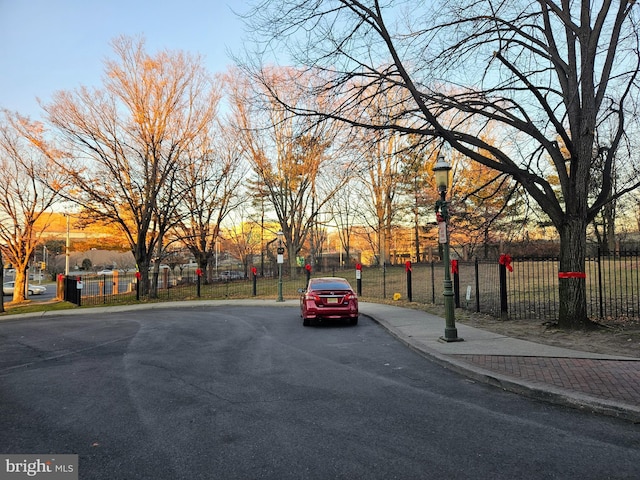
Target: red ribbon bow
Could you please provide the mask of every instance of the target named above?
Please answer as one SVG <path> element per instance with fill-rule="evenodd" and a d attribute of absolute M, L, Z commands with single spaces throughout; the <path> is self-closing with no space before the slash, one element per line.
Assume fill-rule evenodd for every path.
<path fill-rule="evenodd" d="M 443 216 L 438 212 L 436 212 L 436 218 L 438 223 L 441 223 L 445 221 Z"/>
<path fill-rule="evenodd" d="M 199 278 L 200 277 L 203 275 L 202 269 L 198 268 L 197 270 L 196 268 L 196 274 Z"/>
<path fill-rule="evenodd" d="M 413 271 L 412 270 L 411 261 L 406 261 L 405 264 L 405 272 Z"/>
<path fill-rule="evenodd" d="M 313 267 L 309 264 L 306 264 L 305 267 L 306 270 L 310 272 L 311 272 L 312 268 Z"/>
<path fill-rule="evenodd" d="M 508 271 L 513 272 L 513 268 L 511 264 L 512 259 L 510 255 L 506 254 L 502 254 L 499 259 L 499 264 L 505 266 Z"/>
<path fill-rule="evenodd" d="M 582 272 L 559 272 L 558 274 L 558 278 L 562 279 L 573 278 L 577 278 L 582 279 L 586 278 L 586 273 Z"/>
<path fill-rule="evenodd" d="M 453 274 L 457 274 L 459 273 L 458 264 L 458 260 L 451 260 L 451 273 Z"/>

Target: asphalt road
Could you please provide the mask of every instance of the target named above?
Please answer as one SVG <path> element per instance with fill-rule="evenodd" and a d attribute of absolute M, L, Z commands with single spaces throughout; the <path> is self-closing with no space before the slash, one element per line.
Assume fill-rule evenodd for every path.
<path fill-rule="evenodd" d="M 68 316 L 0 322 L 0 453 L 78 453 L 80 479 L 467 479 L 636 479 L 640 477 L 640 427 L 623 421 L 535 402 L 485 385 L 476 384 L 433 363 L 399 343 L 381 327 L 364 317 L 356 327 L 337 324 L 303 328 L 297 309 L 289 307 L 200 307 Z"/>

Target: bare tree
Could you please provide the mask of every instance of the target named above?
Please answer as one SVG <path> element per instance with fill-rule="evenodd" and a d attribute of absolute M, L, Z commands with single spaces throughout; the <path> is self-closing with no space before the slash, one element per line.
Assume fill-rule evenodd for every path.
<path fill-rule="evenodd" d="M 332 198 L 329 204 L 329 213 L 336 228 L 341 247 L 345 255 L 342 266 L 350 264 L 352 252 L 352 237 L 356 215 L 356 197 L 352 189 L 354 182 L 349 182 Z"/>
<path fill-rule="evenodd" d="M 396 144 L 399 138 L 394 135 L 389 136 L 382 133 L 371 132 L 370 141 L 362 143 L 367 146 L 363 154 L 366 164 L 362 171 L 363 183 L 366 189 L 366 195 L 363 201 L 368 200 L 365 205 L 369 205 L 376 221 L 375 228 L 378 237 L 377 248 L 378 259 L 380 264 L 387 264 L 390 260 L 390 247 L 391 229 L 398 216 L 399 196 L 398 187 L 401 181 L 403 169 L 400 156 L 396 153 Z"/>
<path fill-rule="evenodd" d="M 191 157 L 186 169 L 181 172 L 181 180 L 190 187 L 185 190 L 180 210 L 180 219 L 174 230 L 174 236 L 186 246 L 202 270 L 208 272 L 206 279 L 212 281 L 213 273 L 210 263 L 215 254 L 215 247 L 221 224 L 231 211 L 243 202 L 243 197 L 238 190 L 244 176 L 241 171 L 242 163 L 242 146 L 229 127 L 216 123 L 211 125 L 211 130 L 217 129 L 216 133 L 209 131 L 201 138 L 201 142 L 187 154 Z"/>
<path fill-rule="evenodd" d="M 274 69 L 264 74 L 268 79 L 265 89 L 252 92 L 246 78 L 236 74 L 229 82 L 232 100 L 232 107 L 238 135 L 242 139 L 248 160 L 261 183 L 261 193 L 265 193 L 274 211 L 283 233 L 292 275 L 296 273 L 296 260 L 321 212 L 329 200 L 340 188 L 349 176 L 349 167 L 340 161 L 340 138 L 333 122 L 310 122 L 301 117 L 291 115 L 267 95 L 267 90 L 279 91 L 280 96 L 288 96 L 290 102 L 300 106 L 322 103 L 321 97 L 306 97 L 296 90 L 284 91 L 291 83 L 288 79 L 298 76 L 299 72 L 288 69 Z"/>
<path fill-rule="evenodd" d="M 87 213 L 102 221 L 117 225 L 127 239 L 142 277 L 143 294 L 148 293 L 150 264 L 153 257 L 162 251 L 163 236 L 175 222 L 176 206 L 188 186 L 178 183 L 179 172 L 188 165 L 188 154 L 197 140 L 209 127 L 215 118 L 219 95 L 210 77 L 204 70 L 199 59 L 181 52 L 162 51 L 153 56 L 145 52 L 144 41 L 121 37 L 112 42 L 118 59 L 106 62 L 104 89 L 79 88 L 73 92 L 59 91 L 51 104 L 44 106 L 49 121 L 60 133 L 72 153 L 71 159 L 57 163 L 70 177 L 74 186 L 63 192 L 66 198 L 82 206 Z"/>
<path fill-rule="evenodd" d="M 640 178 L 633 169 L 619 181 L 618 191 L 612 191 L 612 172 L 615 155 L 628 123 L 635 121 L 633 99 L 638 96 L 637 79 L 639 64 L 638 3 L 626 0 L 601 1 L 494 0 L 434 2 L 433 11 L 420 10 L 414 2 L 367 0 L 271 0 L 260 3 L 250 18 L 257 37 L 284 44 L 268 46 L 286 51 L 326 82 L 317 88 L 325 95 L 334 94 L 339 109 L 310 111 L 280 99 L 292 112 L 342 120 L 356 126 L 436 137 L 473 160 L 512 177 L 538 203 L 558 231 L 561 243 L 559 294 L 559 326 L 578 329 L 592 325 L 587 316 L 585 270 L 587 225 L 606 204 L 638 187 Z M 379 91 L 401 90 L 395 117 L 379 124 L 357 114 L 373 100 L 370 91 L 374 87 Z M 490 125 L 502 141 L 492 145 L 483 140 L 482 131 Z M 591 191 L 588 184 L 597 177 L 598 191 Z M 402 6 L 410 8 L 410 15 L 403 15 Z M 559 182 L 559 189 L 554 188 L 552 178 Z"/>
<path fill-rule="evenodd" d="M 433 164 L 432 157 L 435 153 L 434 148 L 429 149 L 430 154 L 423 153 L 423 147 L 419 143 L 420 139 L 409 137 L 409 141 L 405 151 L 401 152 L 402 160 L 402 179 L 399 190 L 404 198 L 402 206 L 407 213 L 411 220 L 413 231 L 413 257 L 419 262 L 428 258 L 422 248 L 424 233 L 428 231 L 428 224 L 433 223 L 433 206 L 436 200 L 437 193 L 433 183 L 433 175 L 428 166 Z"/>
<path fill-rule="evenodd" d="M 240 260 L 243 266 L 243 276 L 248 277 L 249 269 L 255 255 L 261 247 L 261 236 L 260 225 L 250 220 L 250 214 L 244 205 L 239 208 L 234 209 L 234 220 L 233 225 L 225 229 L 225 237 L 229 240 L 230 248 L 235 256 Z"/>
<path fill-rule="evenodd" d="M 25 118 L 4 110 L 0 125 L 0 212 L 0 256 L 14 267 L 16 272 L 13 302 L 24 302 L 30 262 L 43 233 L 49 225 L 50 219 L 49 211 L 58 200 L 58 190 L 64 187 L 63 179 L 51 158 L 61 158 L 61 153 L 54 150 L 47 142 L 42 124 L 32 122 Z M 58 188 L 50 189 L 45 185 L 51 185 Z"/>

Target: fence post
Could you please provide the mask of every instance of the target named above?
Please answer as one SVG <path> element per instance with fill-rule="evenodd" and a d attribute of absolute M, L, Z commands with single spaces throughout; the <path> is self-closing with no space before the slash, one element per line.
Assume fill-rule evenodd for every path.
<path fill-rule="evenodd" d="M 141 274 L 138 270 L 135 274 L 136 280 L 136 301 L 139 301 L 140 299 L 140 288 Z"/>
<path fill-rule="evenodd" d="M 82 277 L 78 276 L 76 282 L 77 301 L 76 303 L 78 307 L 80 307 L 82 303 L 81 299 L 82 293 L 83 284 L 82 283 Z"/>
<path fill-rule="evenodd" d="M 254 297 L 257 296 L 257 269 L 255 266 L 251 269 L 253 277 L 252 280 L 252 294 Z"/>
<path fill-rule="evenodd" d="M 106 276 L 102 274 L 103 279 L 98 281 L 99 291 L 101 292 L 103 300 L 103 304 L 106 304 Z"/>
<path fill-rule="evenodd" d="M 360 296 L 362 295 L 362 266 L 359 262 L 356 265 L 356 277 L 357 291 L 357 295 Z"/>
<path fill-rule="evenodd" d="M 477 256 L 475 259 L 475 266 L 474 264 L 475 272 L 475 282 L 476 302 L 476 312 L 480 313 L 480 299 L 479 278 L 479 264 Z"/>
<path fill-rule="evenodd" d="M 508 312 L 507 289 L 506 272 L 508 268 L 510 272 L 513 271 L 513 267 L 511 265 L 511 259 L 510 255 L 502 254 L 499 259 L 499 267 L 500 287 L 501 319 L 506 320 L 508 319 Z"/>
<path fill-rule="evenodd" d="M 451 260 L 451 270 L 453 275 L 454 297 L 455 308 L 460 308 L 460 292 L 459 277 L 458 260 Z"/>
<path fill-rule="evenodd" d="M 64 286 L 65 284 L 64 275 L 60 273 L 60 274 L 57 275 L 56 292 L 56 298 L 60 300 L 65 300 L 65 295 Z"/>
<path fill-rule="evenodd" d="M 411 262 L 406 260 L 405 267 L 407 283 L 407 293 L 408 301 L 412 303 L 412 271 Z"/>
<path fill-rule="evenodd" d="M 499 274 L 500 296 L 500 313 L 501 319 L 506 320 L 508 317 L 508 304 L 507 300 L 506 277 L 506 266 L 502 262 L 499 266 Z"/>
<path fill-rule="evenodd" d="M 203 273 L 202 269 L 198 268 L 197 270 L 196 268 L 196 281 L 197 297 L 200 298 L 201 296 L 201 278 L 203 274 Z"/>
<path fill-rule="evenodd" d="M 598 289 L 599 307 L 600 319 L 604 319 L 604 311 L 603 290 L 602 281 L 601 258 L 601 250 L 598 246 L 597 253 L 597 258 L 598 280 Z"/>

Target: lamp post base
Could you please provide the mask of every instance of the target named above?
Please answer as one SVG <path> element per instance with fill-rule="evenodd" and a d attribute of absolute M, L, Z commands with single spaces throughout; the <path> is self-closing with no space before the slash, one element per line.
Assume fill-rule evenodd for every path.
<path fill-rule="evenodd" d="M 455 328 L 446 327 L 444 336 L 439 337 L 438 341 L 446 343 L 456 342 L 460 342 L 465 340 L 464 339 L 457 336 L 457 328 L 453 327 Z"/>
<path fill-rule="evenodd" d="M 438 341 L 442 343 L 462 342 L 465 339 L 455 336 L 457 337 L 451 337 L 441 336 L 443 337 L 439 337 Z"/>

